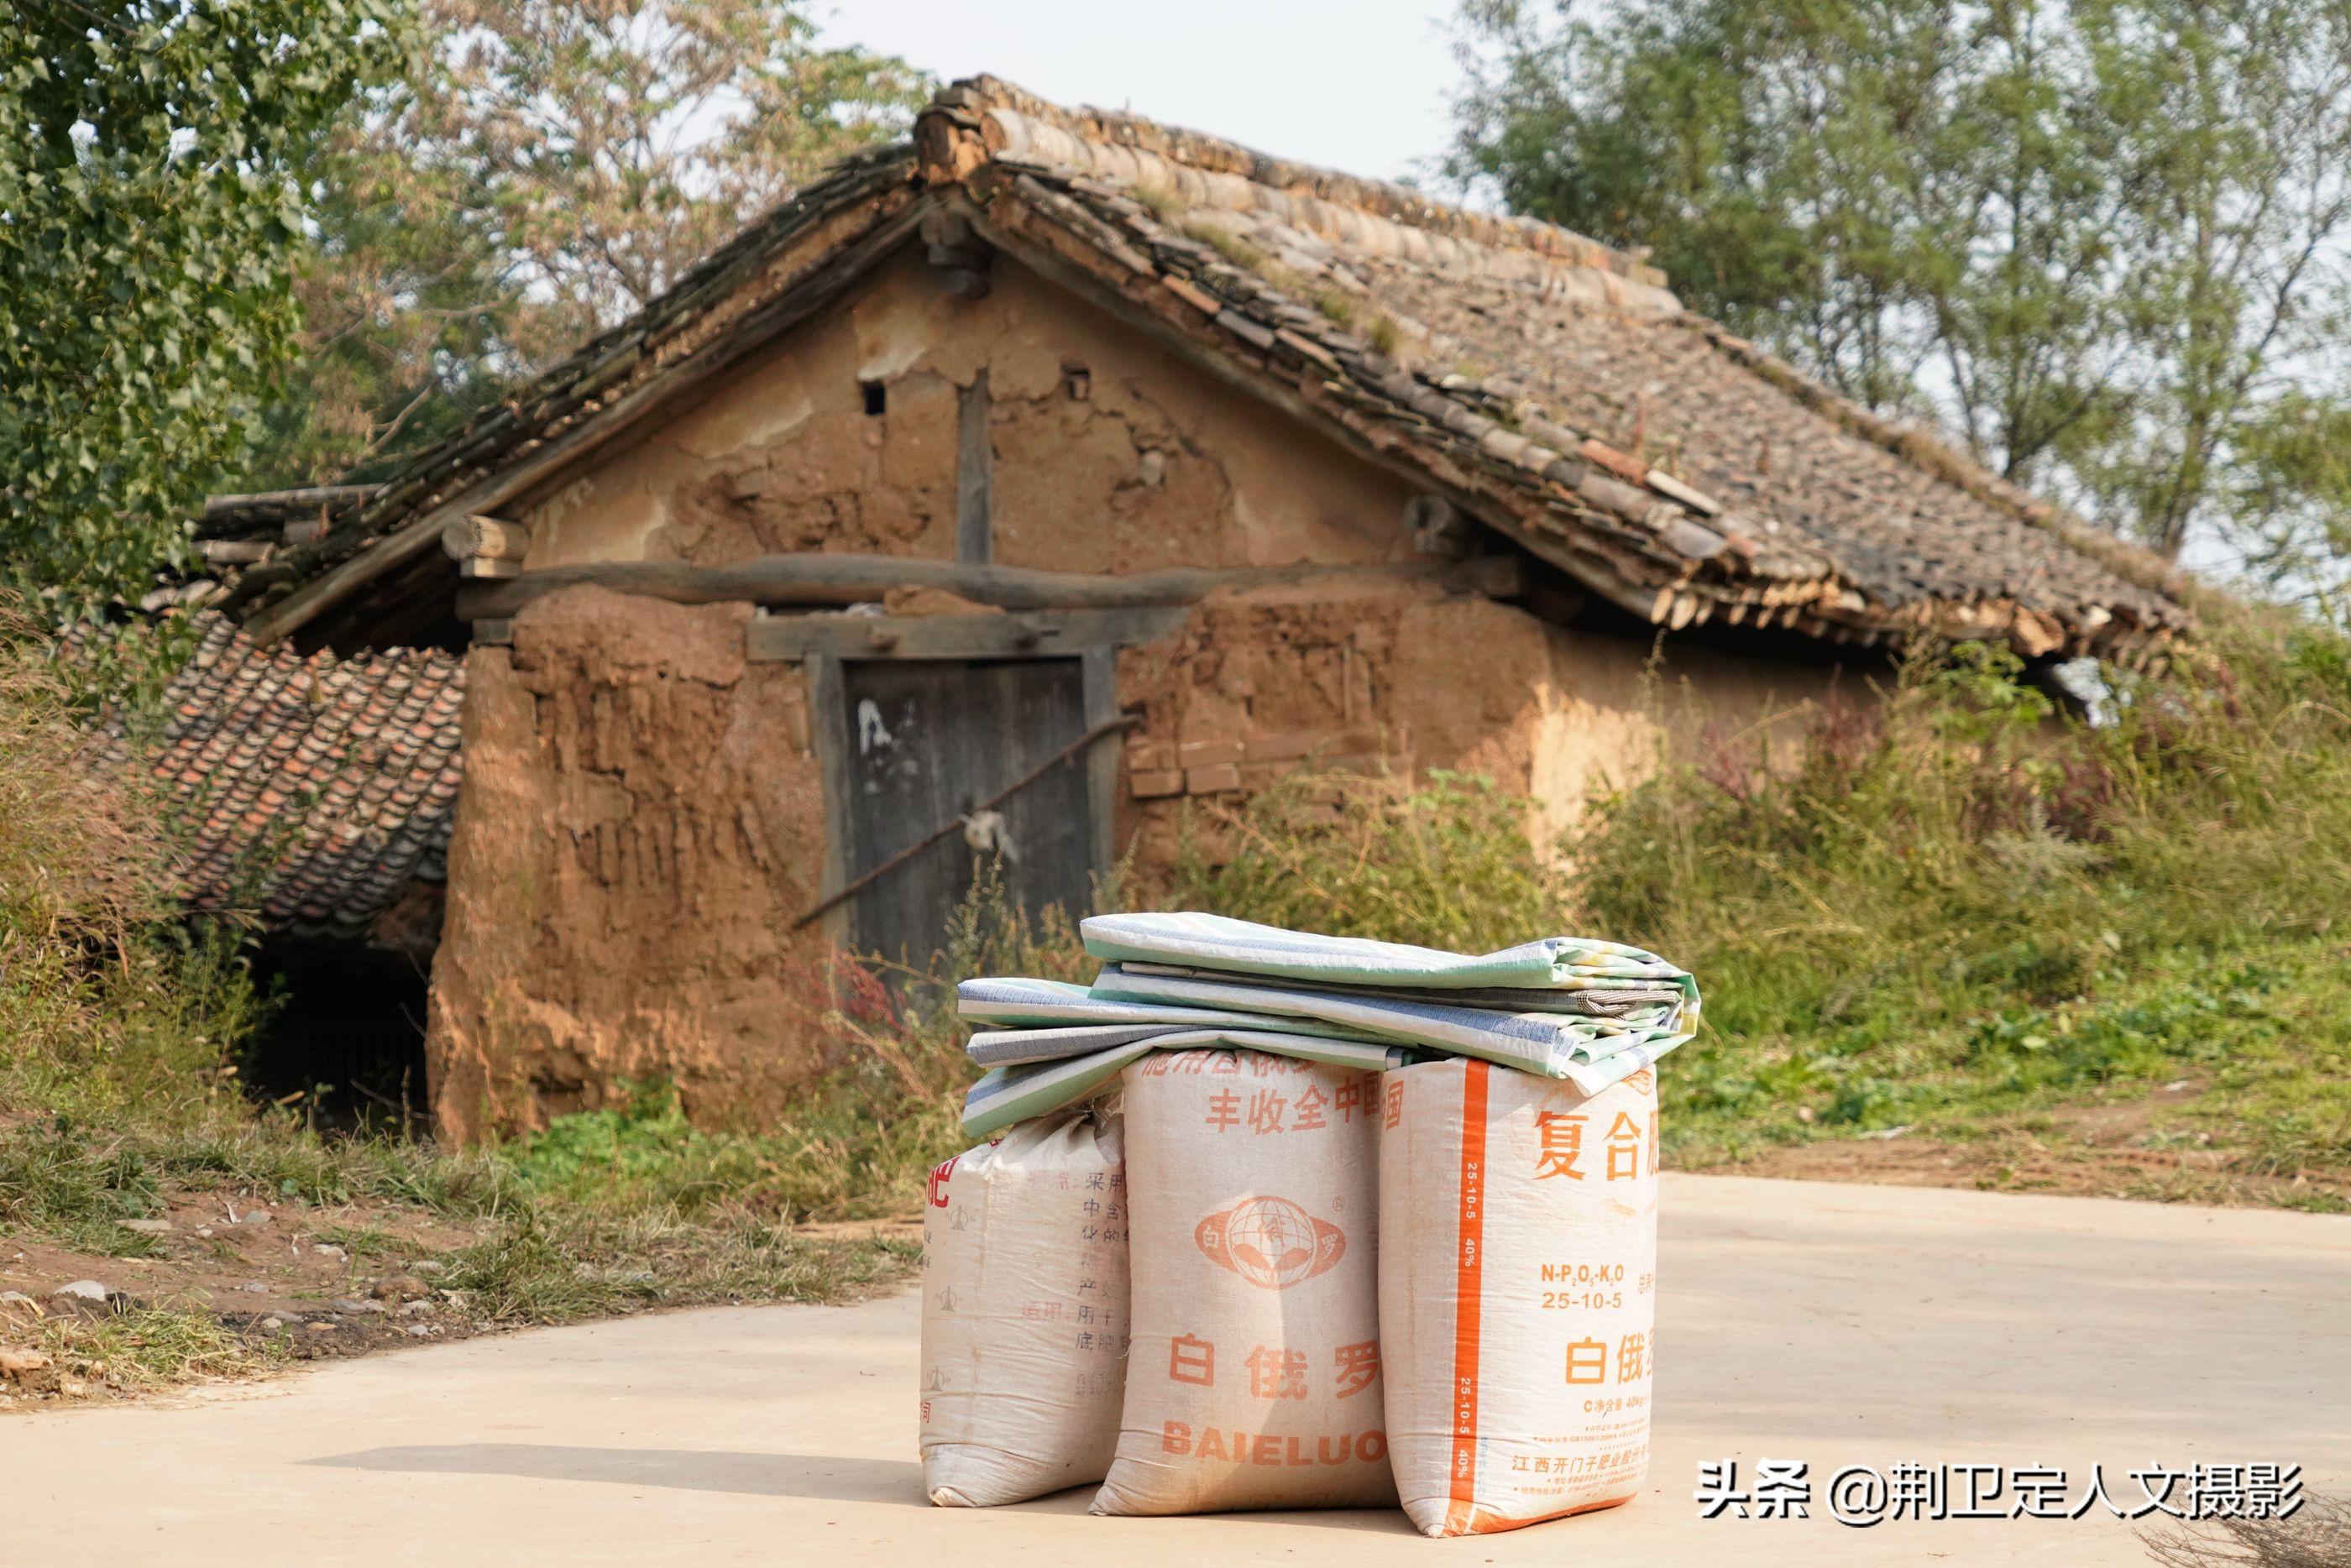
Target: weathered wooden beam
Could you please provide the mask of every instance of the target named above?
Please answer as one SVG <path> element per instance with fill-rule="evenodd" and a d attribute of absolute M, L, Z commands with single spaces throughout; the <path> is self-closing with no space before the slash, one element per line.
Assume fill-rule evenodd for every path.
<path fill-rule="evenodd" d="M 840 607 L 880 600 L 893 587 L 933 587 L 1008 610 L 1102 609 L 1190 604 L 1220 588 L 1420 582 L 1499 597 L 1514 597 L 1521 588 L 1519 560 L 1509 555 L 1458 561 L 1227 568 L 1177 568 L 1117 576 L 1071 573 L 927 559 L 822 554 L 767 556 L 725 566 L 696 566 L 680 562 L 606 562 L 530 570 L 506 583 L 460 587 L 458 612 L 465 619 L 509 618 L 531 601 L 568 587 L 590 586 L 687 605 L 737 602 L 771 606 Z"/>
<path fill-rule="evenodd" d="M 378 487 L 372 484 L 313 486 L 263 493 L 218 494 L 206 497 L 201 514 L 206 518 L 215 518 L 260 508 L 281 509 L 301 506 L 332 508 L 358 504 L 371 496 Z"/>
<path fill-rule="evenodd" d="M 531 540 L 530 529 L 524 525 L 485 515 L 471 515 L 450 522 L 440 535 L 444 552 L 454 561 L 478 558 L 521 561 L 527 555 Z"/>
<path fill-rule="evenodd" d="M 756 662 L 800 661 L 817 654 L 846 659 L 983 659 L 1075 656 L 1098 649 L 1130 646 L 1159 640 L 1179 632 L 1189 612 L 1186 606 L 1171 605 L 1120 609 L 921 617 L 807 614 L 768 617 L 752 621 L 746 632 L 747 657 Z"/>

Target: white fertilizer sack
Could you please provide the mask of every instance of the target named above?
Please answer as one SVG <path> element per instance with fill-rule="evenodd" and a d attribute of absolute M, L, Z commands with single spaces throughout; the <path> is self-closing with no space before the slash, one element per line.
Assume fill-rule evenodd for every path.
<path fill-rule="evenodd" d="M 1382 1505 L 1395 1501 L 1383 1414 L 1377 1308 L 1377 1074 L 1253 1051 L 1154 1052 L 1126 1069 L 1123 1083 L 1131 1179 L 1134 1322 L 1117 1457 L 1093 1505 L 1096 1513 L 1162 1515 L 1244 1509 Z"/>
<path fill-rule="evenodd" d="M 925 1213 L 921 1441 L 925 1486 L 932 1502 L 951 1507 L 1004 1505 L 1103 1478 L 1117 1443 L 1129 1312 L 1126 1182 L 1118 1116 L 1089 1110 L 1030 1121 L 935 1168 L 928 1183 Z"/>
<path fill-rule="evenodd" d="M 1384 1074 L 1381 1146 L 1380 1307 L 1390 1442 L 1400 1501 L 1416 1525 L 1429 1536 L 1492 1532 L 1629 1501 L 1646 1472 L 1654 1360 L 1658 1121 L 1654 1071 L 1645 1070 L 1589 1096 L 1566 1083 L 1459 1058 L 1403 1067 Z"/>

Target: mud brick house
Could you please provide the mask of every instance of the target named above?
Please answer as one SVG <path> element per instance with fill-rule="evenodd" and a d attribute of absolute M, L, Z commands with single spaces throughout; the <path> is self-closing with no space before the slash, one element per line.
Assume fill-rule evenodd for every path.
<path fill-rule="evenodd" d="M 204 545 L 224 573 L 200 597 L 225 619 L 186 686 L 174 769 L 253 774 L 254 800 L 310 798 L 319 760 L 258 728 L 225 745 L 253 701 L 239 674 L 381 688 L 420 743 L 371 749 L 332 875 L 286 870 L 279 915 L 432 950 L 425 1054 L 440 1126 L 459 1137 L 601 1102 L 619 1076 L 671 1075 L 698 1117 L 756 1119 L 820 1064 L 782 1021 L 820 942 L 924 953 L 972 875 L 975 839 L 1007 844 L 1009 882 L 1026 902 L 1084 902 L 1090 878 L 1129 852 L 1147 877 L 1186 798 L 1249 790 L 1307 757 L 1476 770 L 1568 812 L 1597 781 L 1638 771 L 1656 739 L 1641 684 L 1653 652 L 1698 718 L 1745 727 L 1820 693 L 1840 666 L 1922 641 L 1996 639 L 2035 659 L 2158 659 L 2187 615 L 2117 548 L 1929 441 L 1882 423 L 1680 306 L 1643 261 L 1537 222 L 1494 217 L 1123 115 L 1063 109 L 982 78 L 943 90 L 904 143 L 846 163 L 733 239 L 653 304 L 376 488 L 216 506 Z M 462 758 L 444 741 L 458 683 L 462 656 Z"/>

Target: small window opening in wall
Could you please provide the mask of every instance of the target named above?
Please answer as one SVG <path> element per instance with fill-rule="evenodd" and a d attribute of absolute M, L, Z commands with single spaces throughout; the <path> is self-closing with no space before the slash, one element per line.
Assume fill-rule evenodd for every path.
<path fill-rule="evenodd" d="M 876 379 L 860 381 L 864 413 L 869 416 L 882 416 L 886 410 L 887 391 L 885 382 Z"/>

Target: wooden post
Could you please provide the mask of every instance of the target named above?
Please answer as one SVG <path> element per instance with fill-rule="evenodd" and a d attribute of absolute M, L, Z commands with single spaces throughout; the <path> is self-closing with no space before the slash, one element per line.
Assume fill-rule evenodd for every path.
<path fill-rule="evenodd" d="M 991 406 L 987 369 L 983 366 L 975 372 L 972 382 L 958 391 L 957 519 L 957 559 L 967 564 L 986 565 L 993 559 L 991 504 L 992 463 Z"/>

